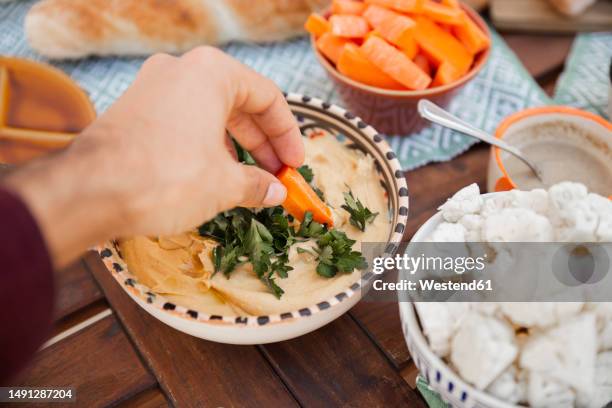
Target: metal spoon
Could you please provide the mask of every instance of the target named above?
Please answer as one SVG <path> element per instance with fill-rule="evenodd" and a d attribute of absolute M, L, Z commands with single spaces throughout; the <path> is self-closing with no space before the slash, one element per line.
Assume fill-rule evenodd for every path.
<path fill-rule="evenodd" d="M 449 128 L 480 140 L 506 151 L 519 159 L 528 166 L 539 180 L 543 182 L 541 171 L 533 162 L 526 158 L 524 154 L 519 148 L 510 145 L 500 139 L 496 138 L 482 130 L 475 127 L 467 123 L 428 100 L 422 99 L 418 103 L 417 108 L 421 117 L 439 125 Z"/>

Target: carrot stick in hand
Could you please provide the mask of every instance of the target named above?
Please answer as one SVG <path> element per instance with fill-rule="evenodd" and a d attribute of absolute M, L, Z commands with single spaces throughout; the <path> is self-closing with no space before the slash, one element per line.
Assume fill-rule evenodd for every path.
<path fill-rule="evenodd" d="M 276 176 L 287 189 L 287 196 L 282 206 L 287 212 L 298 220 L 303 221 L 306 212 L 311 212 L 315 221 L 332 227 L 333 223 L 332 214 L 330 208 L 320 199 L 312 188 L 298 171 L 294 168 L 283 166 Z"/>

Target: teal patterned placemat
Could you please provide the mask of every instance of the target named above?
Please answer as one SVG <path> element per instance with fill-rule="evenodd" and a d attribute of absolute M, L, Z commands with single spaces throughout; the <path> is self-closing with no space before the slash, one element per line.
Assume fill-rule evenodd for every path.
<path fill-rule="evenodd" d="M 504 116 L 528 106 L 548 104 L 549 100 L 499 36 L 494 33 L 492 51 L 490 61 L 480 74 L 453 100 L 450 109 L 464 119 L 491 132 Z M 283 90 L 316 96 L 338 104 L 343 104 L 312 52 L 307 38 L 300 38 L 290 41 L 264 45 L 244 44 L 234 44 L 224 47 L 226 51 L 276 82 Z M 92 58 L 74 62 L 52 62 L 73 77 L 89 94 L 99 112 L 104 111 L 131 83 L 143 60 L 138 58 Z M 409 137 L 389 137 L 388 139 L 405 169 L 412 169 L 430 162 L 448 160 L 466 150 L 475 143 L 473 139 L 436 126 L 429 128 Z M 20 56 L 39 60 L 43 60 L 29 48 L 23 33 L 23 19 L 34 0 L 0 4 L 0 54 Z"/>
<path fill-rule="evenodd" d="M 609 69 L 612 57 L 612 32 L 605 32 L 601 33 L 587 33 L 578 35 L 572 46 L 570 54 L 566 62 L 565 69 L 556 86 L 554 99 L 555 103 L 572 106 L 578 108 L 588 110 L 609 119 L 608 111 Z"/>
<path fill-rule="evenodd" d="M 419 391 L 423 397 L 429 407 L 430 408 L 451 408 L 451 406 L 443 401 L 438 393 L 430 387 L 425 378 L 418 374 L 417 378 L 416 387 Z"/>

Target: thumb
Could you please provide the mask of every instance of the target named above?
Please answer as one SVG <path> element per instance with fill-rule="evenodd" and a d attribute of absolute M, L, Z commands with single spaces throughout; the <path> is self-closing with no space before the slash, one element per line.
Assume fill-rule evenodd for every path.
<path fill-rule="evenodd" d="M 242 189 L 242 202 L 238 203 L 239 206 L 250 207 L 269 207 L 279 205 L 283 203 L 287 194 L 286 188 L 281 184 L 279 180 L 270 173 L 256 166 L 250 165 L 241 165 Z"/>

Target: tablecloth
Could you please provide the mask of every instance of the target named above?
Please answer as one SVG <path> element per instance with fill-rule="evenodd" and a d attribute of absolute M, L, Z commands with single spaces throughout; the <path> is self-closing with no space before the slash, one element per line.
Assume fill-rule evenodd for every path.
<path fill-rule="evenodd" d="M 504 116 L 528 106 L 547 104 L 551 102 L 499 36 L 493 31 L 493 45 L 490 60 L 483 70 L 452 102 L 450 110 L 466 120 L 491 132 Z M 254 69 L 274 80 L 283 90 L 316 96 L 334 103 L 342 104 L 341 100 L 311 51 L 308 38 L 302 37 L 290 41 L 268 44 L 232 44 L 224 47 L 226 51 Z M 130 84 L 144 59 L 139 58 L 89 58 L 73 62 L 50 62 L 73 77 L 89 94 L 98 112 L 103 112 Z M 433 126 L 414 135 L 388 138 L 404 168 L 409 170 L 433 161 L 443 161 L 448 160 L 463 152 L 475 143 L 474 139 L 437 126 Z M 0 4 L 0 54 L 19 56 L 45 61 L 28 46 L 23 31 L 23 19 L 34 0 Z"/>

